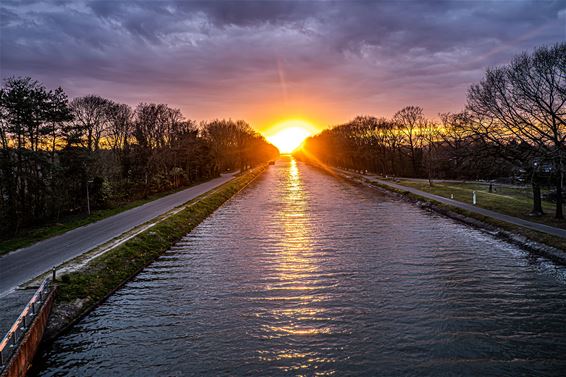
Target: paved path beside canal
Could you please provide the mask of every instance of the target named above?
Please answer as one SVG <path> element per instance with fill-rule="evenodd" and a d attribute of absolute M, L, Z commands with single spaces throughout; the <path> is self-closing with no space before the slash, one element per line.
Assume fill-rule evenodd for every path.
<path fill-rule="evenodd" d="M 566 238 L 566 230 L 559 228 L 546 225 L 525 220 L 498 212 L 478 207 L 471 204 L 464 203 L 410 187 L 394 183 L 390 181 L 380 179 L 372 175 L 362 175 L 343 170 L 337 169 L 340 173 L 361 176 L 367 180 L 399 190 L 405 191 L 445 204 L 462 209 L 508 223 L 551 235 L 559 237 Z"/>
<path fill-rule="evenodd" d="M 4 256 L 0 257 L 0 297 L 3 297 L 20 285 L 48 271 L 53 267 L 80 255 L 119 236 L 124 233 L 161 215 L 225 183 L 233 178 L 233 174 L 227 174 L 206 182 L 156 200 L 88 225 L 70 231 L 63 234 L 37 243 L 31 246 L 17 250 Z"/>

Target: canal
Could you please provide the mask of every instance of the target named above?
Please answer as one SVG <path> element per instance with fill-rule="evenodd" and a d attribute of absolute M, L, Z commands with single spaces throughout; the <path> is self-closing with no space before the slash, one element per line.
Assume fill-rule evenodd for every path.
<path fill-rule="evenodd" d="M 354 185 L 291 159 L 281 159 L 256 180 L 62 337 L 42 356 L 36 373 L 41 376 L 274 375 L 509 375 L 563 375 L 566 365 L 566 269 L 477 230 L 358 185 Z"/>

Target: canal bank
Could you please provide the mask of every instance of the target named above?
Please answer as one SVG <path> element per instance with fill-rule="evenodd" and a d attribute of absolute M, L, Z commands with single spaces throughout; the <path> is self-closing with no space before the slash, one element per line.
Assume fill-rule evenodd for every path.
<path fill-rule="evenodd" d="M 524 248 L 532 252 L 546 257 L 566 266 L 566 239 L 552 234 L 548 234 L 507 222 L 485 214 L 470 211 L 446 200 L 441 201 L 435 200 L 434 196 L 423 192 L 422 194 L 417 190 L 399 185 L 369 178 L 359 173 L 332 168 L 339 176 L 345 179 L 370 186 L 381 191 L 404 199 L 424 209 L 430 210 L 472 226 L 486 231 L 495 236 Z M 321 169 L 327 171 L 328 169 L 318 166 Z"/>
<path fill-rule="evenodd" d="M 62 276 L 57 280 L 58 292 L 45 334 L 44 341 L 49 343 L 96 307 L 137 274 L 146 266 L 161 255 L 176 242 L 237 193 L 242 190 L 266 169 L 268 165 L 263 165 L 244 173 L 219 187 L 190 201 L 162 218 L 157 223 L 101 255 L 90 260 L 77 270 L 73 271 Z"/>
<path fill-rule="evenodd" d="M 215 212 L 53 343 L 37 363 L 37 375 L 48 377 L 66 375 L 86 376 L 265 375 L 380 375 L 429 376 L 448 375 L 471 376 L 561 375 L 566 365 L 563 355 L 566 351 L 566 307 L 566 268 L 482 231 L 362 185 L 335 178 L 302 163 L 281 159 L 246 189 Z"/>
<path fill-rule="evenodd" d="M 12 252 L 0 257 L 0 301 L 19 286 L 43 273 L 49 272 L 53 267 L 58 267 L 62 263 L 78 257 L 146 223 L 151 221 L 220 186 L 233 178 L 233 174 L 227 173 L 208 181 L 160 198 L 112 216 L 39 242 L 33 245 Z"/>

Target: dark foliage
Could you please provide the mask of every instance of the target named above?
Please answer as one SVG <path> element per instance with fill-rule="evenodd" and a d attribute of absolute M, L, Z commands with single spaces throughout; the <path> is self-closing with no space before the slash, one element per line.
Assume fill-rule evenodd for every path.
<path fill-rule="evenodd" d="M 30 78 L 9 78 L 0 90 L 0 231 L 2 238 L 8 238 L 27 227 L 57 220 L 62 216 L 73 213 L 86 213 L 88 209 L 98 209 L 145 197 L 151 194 L 171 190 L 213 177 L 227 170 L 246 169 L 278 156 L 278 151 L 243 121 L 220 120 L 200 124 L 184 118 L 180 111 L 163 104 L 141 104 L 134 110 L 126 105 L 93 95 L 68 100 L 62 89 L 50 90 Z"/>

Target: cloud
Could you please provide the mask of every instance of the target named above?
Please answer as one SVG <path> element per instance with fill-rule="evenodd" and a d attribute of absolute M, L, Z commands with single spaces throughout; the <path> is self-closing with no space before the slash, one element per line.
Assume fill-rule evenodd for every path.
<path fill-rule="evenodd" d="M 566 40 L 564 11 L 558 2 L 548 1 L 371 2 L 235 1 L 172 2 L 168 1 L 4 2 L 0 9 L 0 67 L 2 76 L 29 75 L 51 86 L 62 86 L 73 96 L 95 93 L 134 105 L 140 101 L 166 102 L 179 107 L 191 118 L 210 118 L 218 116 L 243 117 L 259 125 L 287 112 L 312 118 L 323 123 L 343 121 L 359 112 L 390 115 L 404 105 L 419 104 L 430 114 L 463 108 L 466 87 L 479 79 L 487 66 L 506 63 L 513 55 L 536 46 Z"/>

